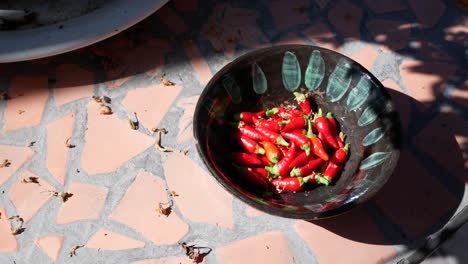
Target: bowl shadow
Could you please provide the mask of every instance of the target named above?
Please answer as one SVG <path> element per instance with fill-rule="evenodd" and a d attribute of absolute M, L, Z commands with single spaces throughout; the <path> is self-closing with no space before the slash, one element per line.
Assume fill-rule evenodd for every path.
<path fill-rule="evenodd" d="M 441 112 L 427 123 L 425 118 L 420 118 L 424 113 L 417 110 L 427 106 L 409 96 L 391 89 L 387 89 L 391 96 L 403 121 L 403 136 L 399 162 L 393 174 L 388 181 L 374 197 L 360 207 L 332 218 L 319 220 L 309 221 L 345 238 L 363 243 L 389 245 L 401 244 L 406 246 L 408 250 L 421 246 L 424 242 L 426 237 L 436 232 L 446 225 L 455 214 L 463 198 L 467 178 L 462 155 L 462 151 L 457 143 L 454 132 L 450 127 L 450 122 L 455 122 L 457 117 L 456 113 L 446 112 Z M 368 225 L 369 221 L 363 221 L 363 217 L 371 218 L 373 225 Z M 412 131 L 413 127 L 423 126 L 420 130 Z M 425 126 L 418 123 L 418 119 L 426 122 Z M 442 155 L 433 155 L 439 151 Z"/>

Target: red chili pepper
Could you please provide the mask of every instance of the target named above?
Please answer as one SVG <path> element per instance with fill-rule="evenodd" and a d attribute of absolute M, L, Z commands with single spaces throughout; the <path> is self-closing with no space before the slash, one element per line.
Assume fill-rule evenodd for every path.
<path fill-rule="evenodd" d="M 307 129 L 298 129 L 291 131 L 291 132 L 305 135 L 307 131 L 305 130 Z"/>
<path fill-rule="evenodd" d="M 241 112 L 234 115 L 234 119 L 237 120 L 243 121 L 249 123 L 253 123 L 253 119 L 254 117 L 257 118 L 263 116 L 265 112 L 265 110 L 260 111 L 255 113 L 253 112 Z"/>
<path fill-rule="evenodd" d="M 338 149 L 334 154 L 330 161 L 332 163 L 336 164 L 340 164 L 344 162 L 347 158 L 347 157 L 349 150 L 349 144 L 347 144 L 342 148 Z"/>
<path fill-rule="evenodd" d="M 343 140 L 339 137 L 338 130 L 338 125 L 336 121 L 331 112 L 328 112 L 326 116 L 329 122 L 331 131 L 335 138 L 340 148 L 343 148 L 345 144 L 344 144 Z"/>
<path fill-rule="evenodd" d="M 287 146 L 289 146 L 289 143 L 285 141 L 283 137 L 279 134 L 264 128 L 260 127 L 256 127 L 255 129 L 263 135 L 267 137 L 267 141 L 273 142 L 274 143 L 278 145 Z"/>
<path fill-rule="evenodd" d="M 243 121 L 239 121 L 239 122 L 234 124 L 235 127 L 237 127 L 239 132 L 243 135 L 251 139 L 262 141 L 267 141 L 270 139 L 264 135 L 256 130 L 252 127 L 248 125 L 244 122 Z"/>
<path fill-rule="evenodd" d="M 324 148 L 320 139 L 317 137 L 315 135 L 312 131 L 312 123 L 309 119 L 308 121 L 308 128 L 307 135 L 306 135 L 310 140 L 312 144 L 312 149 L 314 154 L 319 157 L 325 161 L 329 161 L 329 157 Z"/>
<path fill-rule="evenodd" d="M 304 114 L 308 115 L 312 112 L 311 111 L 310 103 L 306 95 L 302 93 L 296 92 L 294 92 L 294 94 L 298 103 L 302 110 Z"/>
<path fill-rule="evenodd" d="M 294 108 L 290 108 L 285 111 L 285 112 L 291 115 L 295 116 L 299 116 L 299 117 L 303 115 L 303 114 L 305 114 L 298 109 Z"/>
<path fill-rule="evenodd" d="M 317 182 L 325 185 L 329 185 L 337 174 L 342 168 L 343 166 L 335 164 L 331 162 L 329 162 L 327 166 L 323 175 L 318 175 L 316 176 L 316 180 Z"/>
<path fill-rule="evenodd" d="M 296 146 L 295 143 L 292 143 L 291 146 L 286 154 L 278 163 L 273 166 L 268 167 L 264 168 L 274 177 L 280 176 L 283 177 L 287 177 L 289 174 L 289 164 L 293 161 L 295 154 L 296 150 Z"/>
<path fill-rule="evenodd" d="M 323 134 L 324 137 L 328 144 L 332 146 L 333 148 L 338 149 L 339 147 L 337 141 L 336 143 L 336 139 L 332 133 L 329 124 L 328 119 L 323 116 L 322 111 L 320 108 L 314 119 L 315 127 L 317 128 L 318 132 Z"/>
<path fill-rule="evenodd" d="M 266 156 L 270 161 L 274 163 L 278 163 L 279 157 L 280 156 L 279 149 L 272 143 L 268 141 L 262 141 L 261 143 L 265 151 Z"/>
<path fill-rule="evenodd" d="M 270 182 L 279 189 L 287 190 L 295 192 L 295 191 L 299 191 L 302 189 L 303 185 L 309 181 L 310 177 L 311 176 L 306 176 L 308 177 L 293 177 L 281 179 L 275 179 Z"/>
<path fill-rule="evenodd" d="M 268 187 L 269 185 L 267 178 L 265 178 L 261 175 L 253 171 L 247 169 L 243 172 L 248 176 L 248 178 L 252 183 L 263 187 L 264 188 Z"/>
<path fill-rule="evenodd" d="M 255 116 L 260 118 L 264 116 L 266 112 L 266 110 L 262 110 L 260 111 L 255 113 Z"/>
<path fill-rule="evenodd" d="M 275 108 L 270 109 L 265 112 L 265 115 L 268 117 L 272 117 L 280 114 L 284 112 L 285 110 L 285 108 L 283 107 L 273 107 Z"/>
<path fill-rule="evenodd" d="M 263 156 L 261 157 L 262 165 L 267 166 L 269 166 L 273 164 L 266 156 Z"/>
<path fill-rule="evenodd" d="M 268 120 L 271 121 L 280 122 L 284 122 L 283 118 L 279 117 L 281 116 L 276 116 L 276 115 L 274 116 L 269 118 Z"/>
<path fill-rule="evenodd" d="M 280 132 L 281 128 L 280 124 L 276 121 L 259 119 L 255 122 L 256 127 L 259 127 L 264 128 L 273 132 Z"/>
<path fill-rule="evenodd" d="M 260 146 L 253 140 L 247 137 L 242 135 L 238 132 L 234 132 L 233 134 L 233 138 L 246 150 L 251 153 L 256 154 L 261 154 L 261 155 L 265 154 L 265 150 Z"/>
<path fill-rule="evenodd" d="M 252 116 L 252 121 L 253 125 L 257 126 L 256 125 L 256 124 L 259 120 L 263 120 L 261 118 L 254 116 Z"/>
<path fill-rule="evenodd" d="M 327 150 L 329 145 L 327 141 L 325 139 L 325 135 L 324 137 L 323 133 L 318 133 L 318 137 L 320 140 L 322 144 L 324 150 Z"/>
<path fill-rule="evenodd" d="M 290 168 L 291 169 L 295 167 L 303 166 L 303 165 L 307 164 L 310 159 L 311 159 L 312 155 L 308 155 L 304 152 L 303 152 L 295 158 L 291 163 L 289 166 Z"/>
<path fill-rule="evenodd" d="M 286 132 L 304 128 L 306 125 L 306 119 L 302 117 L 293 117 L 290 121 L 290 122 L 286 124 L 282 130 L 282 131 Z"/>
<path fill-rule="evenodd" d="M 268 183 L 267 177 L 264 177 L 263 174 L 256 171 L 251 168 L 248 168 L 240 167 L 235 164 L 232 165 L 237 169 L 239 173 L 243 175 L 246 179 L 247 180 L 254 184 L 261 186 L 265 188 L 269 186 L 269 181 Z"/>
<path fill-rule="evenodd" d="M 268 179 L 268 171 L 266 169 L 262 168 L 254 167 L 250 167 L 252 168 L 248 168 L 248 170 L 253 172 L 261 176 L 266 179 L 267 177 Z"/>
<path fill-rule="evenodd" d="M 284 146 L 278 146 L 279 149 L 283 157 L 286 156 L 287 152 L 288 152 L 288 148 Z"/>
<path fill-rule="evenodd" d="M 242 166 L 249 166 L 262 165 L 262 162 L 256 155 L 247 153 L 239 152 L 237 152 L 232 154 L 234 156 L 232 156 L 235 163 Z"/>
<path fill-rule="evenodd" d="M 317 158 L 317 159 L 310 160 L 306 165 L 300 168 L 295 168 L 290 172 L 290 176 L 303 176 L 311 174 L 313 170 L 317 168 L 321 164 L 323 160 L 321 158 Z"/>
<path fill-rule="evenodd" d="M 286 132 L 282 132 L 282 135 L 286 138 L 297 144 L 302 150 L 304 150 L 307 155 L 311 154 L 310 153 L 310 141 L 307 137 L 300 133 Z"/>
<path fill-rule="evenodd" d="M 293 108 L 289 108 L 285 110 L 286 111 L 278 115 L 284 119 L 289 119 L 287 120 L 297 117 L 302 117 L 304 114 L 298 109 Z"/>
<path fill-rule="evenodd" d="M 319 173 L 312 172 L 311 176 L 310 174 L 311 178 L 309 179 L 309 183 L 315 184 L 319 184 L 320 182 L 317 181 L 317 178 L 320 178 L 319 174 Z M 320 181 L 322 179 L 319 179 L 319 180 Z"/>

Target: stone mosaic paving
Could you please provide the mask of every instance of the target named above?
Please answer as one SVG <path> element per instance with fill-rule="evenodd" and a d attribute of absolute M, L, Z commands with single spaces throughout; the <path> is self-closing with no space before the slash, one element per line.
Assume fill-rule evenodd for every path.
<path fill-rule="evenodd" d="M 466 52 L 463 47 L 468 45 L 468 19 L 462 14 L 467 9 L 454 1 L 423 0 L 374 1 L 342 0 L 237 1 L 173 0 L 152 16 L 131 29 L 93 46 L 59 56 L 27 62 L 0 65 L 0 92 L 5 92 L 11 99 L 0 101 L 0 161 L 9 160 L 0 169 L 0 263 L 191 263 L 177 242 L 183 242 L 213 249 L 202 261 L 206 263 L 358 263 L 395 262 L 422 243 L 425 237 L 439 229 L 468 203 L 468 90 L 466 78 Z M 405 139 L 399 167 L 386 186 L 367 204 L 336 218 L 312 222 L 291 220 L 270 216 L 247 206 L 224 191 L 205 170 L 194 147 L 192 133 L 192 116 L 198 96 L 211 76 L 226 63 L 252 49 L 288 43 L 314 44 L 344 53 L 372 71 L 389 90 L 401 115 Z M 155 146 L 157 136 L 150 130 L 155 127 L 164 127 L 170 132 L 163 137 L 163 145 L 178 150 L 188 150 L 187 154 L 158 152 Z M 102 115 L 102 106 L 91 98 L 94 96 L 109 96 L 112 115 Z M 159 203 L 173 203 L 173 212 L 167 217 L 158 213 Z M 22 216 L 24 231 L 13 236 L 10 230 L 19 224 L 8 217 Z M 127 122 L 139 119 L 139 128 L 133 131 Z M 159 80 L 163 76 L 176 85 L 166 86 Z M 59 195 L 66 192 L 73 194 L 65 203 Z M 81 246 L 73 257 L 68 254 L 76 246 Z M 179 196 L 171 196 L 169 191 L 175 191 Z"/>

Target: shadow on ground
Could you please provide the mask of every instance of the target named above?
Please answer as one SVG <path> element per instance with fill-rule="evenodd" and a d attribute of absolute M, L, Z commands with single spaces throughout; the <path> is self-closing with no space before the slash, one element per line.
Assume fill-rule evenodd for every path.
<path fill-rule="evenodd" d="M 410 249 L 420 245 L 424 237 L 441 228 L 454 214 L 463 197 L 465 186 L 468 182 L 464 160 L 468 155 L 468 144 L 459 138 L 468 135 L 468 129 L 465 125 L 467 100 L 462 98 L 452 100 L 450 94 L 467 89 L 463 76 L 466 66 L 465 46 L 468 41 L 466 30 L 449 30 L 449 27 L 466 25 L 466 16 L 463 20 L 463 10 L 452 1 L 446 1 L 447 9 L 440 23 L 434 28 L 417 27 L 412 30 L 410 40 L 416 40 L 417 45 L 405 47 L 395 52 L 422 61 L 419 65 L 409 67 L 407 71 L 414 74 L 429 75 L 436 80 L 423 89 L 429 90 L 430 99 L 417 100 L 393 89 L 388 89 L 402 118 L 404 137 L 403 147 L 398 167 L 389 181 L 370 203 L 363 206 L 384 232 L 384 236 L 376 235 L 361 219 L 362 211 L 356 210 L 334 218 L 312 222 L 346 238 L 370 244 L 406 244 Z M 93 73 L 93 78 L 76 78 L 74 85 L 79 86 L 96 83 L 105 83 L 110 89 L 123 85 L 136 75 L 145 74 L 152 78 L 160 78 L 166 69 L 181 63 L 188 63 L 187 45 L 199 45 L 202 57 L 209 61 L 214 57 L 220 57 L 222 62 L 232 60 L 225 50 L 219 50 L 211 45 L 213 38 L 224 47 L 241 53 L 259 46 L 249 46 L 247 40 L 232 38 L 218 32 L 213 36 L 207 36 L 202 29 L 208 27 L 202 17 L 210 17 L 218 4 L 208 0 L 199 2 L 199 12 L 174 12 L 183 0 L 177 0 L 169 3 L 155 14 L 133 27 L 111 38 L 89 47 L 65 54 L 29 62 L 13 63 L 0 65 L 0 92 L 6 87 L 10 76 L 21 74 L 48 74 L 51 88 L 63 88 L 57 83 L 56 66 L 63 64 L 76 64 Z M 265 1 L 254 1 L 248 4 L 237 4 L 239 12 L 238 24 L 245 24 L 244 30 L 258 34 L 258 20 L 271 24 Z M 361 20 L 361 34 L 353 36 L 364 42 L 392 47 L 396 37 L 408 29 L 404 27 L 393 28 L 390 33 L 388 28 L 377 28 L 370 32 Z M 268 33 L 269 39 L 258 41 L 267 46 L 278 43 L 294 42 L 301 31 L 318 22 L 314 21 L 308 25 L 303 25 L 290 32 L 275 31 L 274 26 L 259 29 Z M 336 29 L 327 19 L 326 13 L 336 4 L 331 0 L 323 9 L 313 2 L 306 10 L 298 8 L 298 12 L 306 12 L 309 18 L 318 17 L 336 34 Z M 347 40 L 344 36 L 330 37 L 330 33 L 318 30 L 309 37 L 322 41 L 321 45 L 342 46 Z M 402 11 L 386 14 L 382 17 L 413 23 L 418 21 L 410 7 Z M 428 63 L 434 61 L 447 62 L 458 67 L 453 75 L 447 76 L 443 65 L 429 68 Z M 261 16 L 253 19 L 247 11 L 242 11 L 242 5 L 248 5 L 252 10 L 256 8 Z M 184 29 L 180 24 L 174 23 L 172 27 L 167 25 L 166 21 L 178 21 L 182 17 L 190 27 Z M 363 5 L 364 17 L 380 17 Z M 343 12 L 343 19 L 351 19 L 354 14 Z M 290 8 L 290 1 L 283 1 L 284 8 Z M 222 3 L 228 5 L 237 5 L 234 3 Z M 191 64 L 197 63 L 196 58 Z M 33 86 L 30 92 L 34 93 Z"/>
<path fill-rule="evenodd" d="M 466 144 L 459 146 L 456 140 L 457 135 L 468 135 L 468 129 L 459 115 L 449 110 L 436 113 L 426 111 L 430 103 L 425 104 L 392 89 L 387 89 L 393 100 L 401 117 L 403 129 L 403 144 L 398 165 L 393 175 L 386 184 L 373 199 L 361 208 L 333 218 L 311 222 L 345 238 L 369 244 L 383 244 L 387 245 L 400 244 L 404 245 L 411 249 L 420 247 L 424 242 L 426 237 L 441 229 L 454 215 L 463 197 L 465 189 L 465 184 L 468 180 L 463 157 L 466 153 L 468 148 Z M 377 232 L 375 226 L 370 226 L 367 221 L 362 221 L 363 217 L 371 217 L 380 228 L 380 232 Z"/>

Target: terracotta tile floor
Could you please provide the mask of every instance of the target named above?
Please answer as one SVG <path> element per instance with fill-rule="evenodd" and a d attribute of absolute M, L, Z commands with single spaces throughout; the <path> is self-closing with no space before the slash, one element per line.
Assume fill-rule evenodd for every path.
<path fill-rule="evenodd" d="M 468 37 L 468 22 L 455 2 L 438 0 L 360 1 L 343 0 L 333 1 L 233 1 L 173 0 L 152 16 L 127 31 L 90 47 L 54 57 L 33 61 L 0 65 L 0 93 L 5 92 L 11 99 L 0 101 L 0 161 L 7 159 L 12 163 L 0 169 L 0 263 L 191 263 L 178 242 L 205 247 L 204 263 L 359 263 L 396 262 L 405 254 L 421 245 L 424 238 L 439 229 L 467 203 L 468 165 L 468 103 L 464 58 Z M 274 217 L 247 206 L 223 190 L 203 167 L 194 146 L 192 134 L 192 117 L 198 97 L 211 76 L 225 64 L 249 50 L 285 43 L 315 44 L 344 53 L 371 70 L 385 85 L 395 101 L 402 120 L 405 139 L 400 165 L 387 185 L 366 205 L 336 218 L 314 222 L 298 221 Z M 468 238 L 464 231 L 443 248 L 443 252 L 427 263 L 467 262 L 466 255 L 459 252 Z M 169 132 L 162 141 L 166 147 L 187 152 L 161 153 L 155 148 L 156 136 L 150 130 L 156 127 L 165 127 Z M 108 96 L 111 115 L 99 114 L 105 110 L 92 96 Z M 16 214 L 24 219 L 23 232 L 13 236 L 10 229 L 17 227 L 18 221 L 7 219 Z M 172 213 L 167 217 L 158 213 L 159 204 L 173 203 Z M 139 127 L 133 131 L 127 122 L 138 119 Z M 176 85 L 166 86 L 159 80 L 163 76 Z M 63 201 L 66 192 L 73 195 Z M 69 255 L 74 247 L 76 256 Z M 179 196 L 169 196 L 173 190 Z"/>

